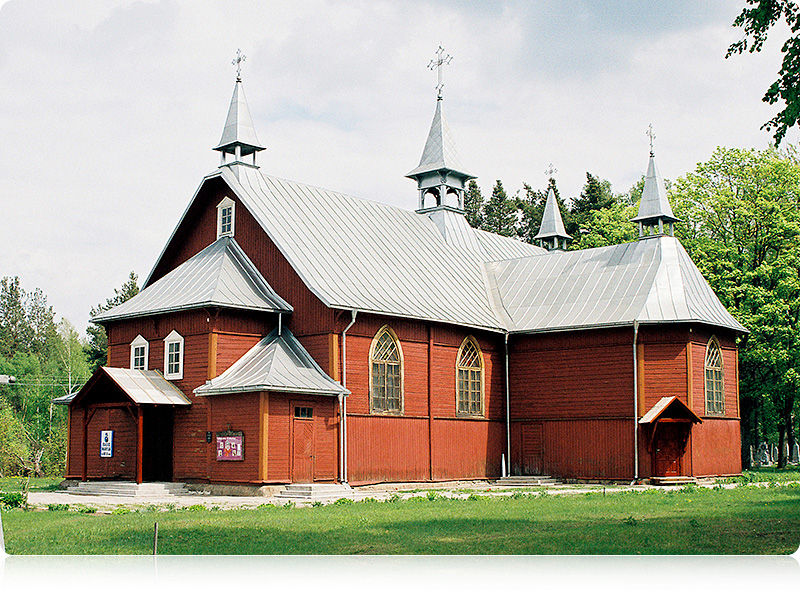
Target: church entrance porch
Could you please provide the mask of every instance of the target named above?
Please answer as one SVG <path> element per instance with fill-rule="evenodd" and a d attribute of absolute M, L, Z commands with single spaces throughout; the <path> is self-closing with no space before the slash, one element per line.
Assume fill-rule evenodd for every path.
<path fill-rule="evenodd" d="M 691 436 L 693 423 L 702 423 L 701 419 L 689 409 L 687 405 L 674 396 L 661 398 L 638 422 L 643 428 L 651 464 L 651 478 L 675 478 L 691 475 L 692 471 L 690 459 L 686 452 Z"/>
<path fill-rule="evenodd" d="M 172 481 L 173 422 L 174 406 L 179 405 L 190 405 L 190 401 L 158 372 L 103 367 L 97 370 L 80 391 L 72 397 L 56 401 L 69 405 L 70 437 L 68 448 L 66 477 L 87 481 L 91 479 L 134 481 L 139 484 L 145 481 Z"/>

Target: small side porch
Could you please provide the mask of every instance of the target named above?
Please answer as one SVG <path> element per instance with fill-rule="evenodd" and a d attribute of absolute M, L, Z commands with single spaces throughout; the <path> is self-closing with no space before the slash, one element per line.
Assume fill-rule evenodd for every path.
<path fill-rule="evenodd" d="M 171 383 L 165 380 L 160 372 L 101 367 L 75 396 L 59 398 L 53 402 L 69 405 L 69 436 L 66 478 L 79 478 L 83 483 L 92 480 L 117 481 L 132 481 L 138 484 L 148 481 L 172 481 L 172 459 L 173 415 L 174 407 L 191 405 L 189 399 Z"/>
<path fill-rule="evenodd" d="M 691 469 L 691 464 L 686 453 L 691 438 L 692 426 L 703 422 L 685 403 L 675 396 L 661 398 L 639 421 L 643 431 L 647 451 L 650 457 L 650 479 L 653 484 L 675 485 L 695 482 Z"/>

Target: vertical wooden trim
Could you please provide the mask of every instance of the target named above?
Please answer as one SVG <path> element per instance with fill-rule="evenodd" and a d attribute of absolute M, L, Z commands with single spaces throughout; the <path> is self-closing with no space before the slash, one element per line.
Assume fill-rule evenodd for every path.
<path fill-rule="evenodd" d="M 211 380 L 217 376 L 217 360 L 218 338 L 218 334 L 213 331 L 209 333 L 208 368 L 208 380 Z"/>
<path fill-rule="evenodd" d="M 736 406 L 736 417 L 740 417 L 739 388 L 739 377 L 738 354 L 738 348 L 734 350 L 734 370 L 735 384 Z"/>
<path fill-rule="evenodd" d="M 83 407 L 83 460 L 82 481 L 87 481 L 88 475 L 88 426 L 89 422 L 88 411 L 88 406 Z"/>
<path fill-rule="evenodd" d="M 67 430 L 65 465 L 65 475 L 71 475 L 70 466 L 70 452 L 71 428 L 71 416 L 72 408 L 68 406 L 67 409 Z"/>
<path fill-rule="evenodd" d="M 212 443 L 206 443 L 207 472 L 207 479 L 211 481 L 212 473 L 212 468 L 214 460 L 213 455 L 216 453 L 215 448 L 213 433 L 212 434 Z M 204 398 L 206 410 L 207 432 L 212 432 L 212 422 L 213 418 L 212 407 L 212 402 L 214 397 L 213 395 Z"/>
<path fill-rule="evenodd" d="M 433 391 L 433 331 L 432 324 L 428 323 L 428 331 L 427 390 L 428 434 L 429 478 L 432 481 L 434 477 L 432 451 L 433 453 L 433 413 L 432 407 Z"/>
<path fill-rule="evenodd" d="M 339 344 L 338 343 L 339 337 L 338 333 L 329 333 L 329 352 L 328 356 L 329 360 L 329 375 L 336 381 L 340 380 Z"/>
<path fill-rule="evenodd" d="M 692 351 L 692 343 L 690 340 L 686 345 L 686 354 L 687 376 L 687 406 L 693 410 L 693 374 Z"/>
<path fill-rule="evenodd" d="M 259 451 L 259 477 L 261 481 L 268 481 L 268 440 L 269 418 L 269 396 L 267 392 L 260 392 L 259 409 L 259 430 L 260 434 Z"/>
<path fill-rule="evenodd" d="M 136 483 L 140 485 L 143 481 L 143 409 L 141 405 L 137 405 L 137 446 L 136 469 Z"/>
<path fill-rule="evenodd" d="M 637 343 L 637 371 L 638 393 L 638 410 L 637 408 L 638 417 L 642 417 L 646 413 L 645 386 L 645 358 L 644 354 L 645 350 L 643 343 Z"/>

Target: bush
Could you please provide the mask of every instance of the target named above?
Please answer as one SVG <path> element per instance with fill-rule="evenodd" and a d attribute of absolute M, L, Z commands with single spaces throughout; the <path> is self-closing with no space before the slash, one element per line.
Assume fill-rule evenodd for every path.
<path fill-rule="evenodd" d="M 22 492 L 7 492 L 5 493 L 0 493 L 0 505 L 7 508 L 16 508 L 23 507 L 27 502 L 27 495 Z"/>
<path fill-rule="evenodd" d="M 68 511 L 69 509 L 69 504 L 48 504 L 47 509 L 48 507 L 48 511 Z"/>

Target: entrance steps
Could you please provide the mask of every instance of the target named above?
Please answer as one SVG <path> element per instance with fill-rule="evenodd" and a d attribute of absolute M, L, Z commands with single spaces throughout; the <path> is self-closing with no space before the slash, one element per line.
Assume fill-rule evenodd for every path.
<path fill-rule="evenodd" d="M 333 483 L 323 483 L 303 484 L 298 483 L 286 485 L 284 490 L 277 493 L 275 497 L 297 502 L 332 501 L 342 498 L 352 499 L 354 495 L 352 488 L 348 485 Z"/>
<path fill-rule="evenodd" d="M 150 482 L 139 484 L 133 482 L 113 481 L 90 481 L 82 482 L 70 486 L 66 489 L 67 493 L 74 495 L 113 496 L 142 498 L 153 497 L 161 497 L 173 495 L 185 495 L 189 493 L 184 483 L 160 482 Z"/>
<path fill-rule="evenodd" d="M 515 475 L 511 476 L 507 476 L 497 480 L 493 483 L 497 486 L 508 487 L 523 487 L 550 486 L 561 485 L 561 483 L 552 477 L 547 475 Z"/>
<path fill-rule="evenodd" d="M 695 484 L 697 483 L 697 479 L 693 477 L 685 476 L 674 476 L 670 477 L 650 477 L 650 485 L 676 485 Z"/>

